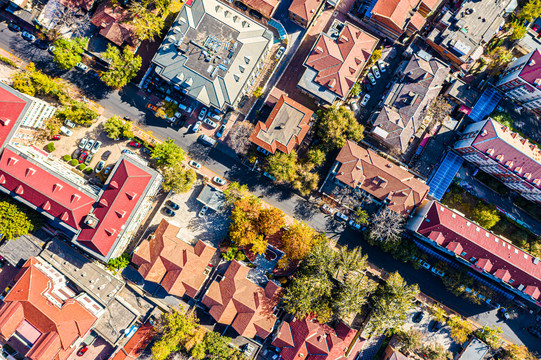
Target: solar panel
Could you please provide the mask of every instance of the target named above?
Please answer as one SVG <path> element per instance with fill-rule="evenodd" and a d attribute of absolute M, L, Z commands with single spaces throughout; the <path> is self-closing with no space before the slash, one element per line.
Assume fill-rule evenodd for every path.
<path fill-rule="evenodd" d="M 443 160 L 440 164 L 431 174 L 427 184 L 430 188 L 429 193 L 432 197 L 439 201 L 440 201 L 464 161 L 459 155 L 453 152 L 449 151 L 445 156 Z"/>
<path fill-rule="evenodd" d="M 474 106 L 469 116 L 472 121 L 476 122 L 484 120 L 486 117 L 492 113 L 503 96 L 498 90 L 493 87 L 487 87 Z"/>

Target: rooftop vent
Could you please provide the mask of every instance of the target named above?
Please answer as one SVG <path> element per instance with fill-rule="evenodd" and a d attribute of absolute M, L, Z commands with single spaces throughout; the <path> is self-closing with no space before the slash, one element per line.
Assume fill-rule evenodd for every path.
<path fill-rule="evenodd" d="M 5 126 L 9 125 L 10 121 L 10 119 L 5 119 L 7 118 L 0 117 L 0 124 L 4 126 Z"/>

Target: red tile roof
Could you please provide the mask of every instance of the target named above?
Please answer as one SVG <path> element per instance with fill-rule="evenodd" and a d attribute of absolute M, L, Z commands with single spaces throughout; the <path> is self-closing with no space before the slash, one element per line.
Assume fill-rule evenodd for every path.
<path fill-rule="evenodd" d="M 0 308 L 0 335 L 7 339 L 23 324 L 30 324 L 35 330 L 41 334 L 33 344 L 26 356 L 33 360 L 48 360 L 57 359 L 62 360 L 68 357 L 74 349 L 70 347 L 77 339 L 85 337 L 97 319 L 78 301 L 71 299 L 62 301 L 52 294 L 53 281 L 36 266 L 40 263 L 34 258 L 30 258 L 24 265 L 16 278 L 16 283 L 5 298 L 4 303 Z M 58 307 L 47 298 L 52 296 L 63 305 Z"/>
<path fill-rule="evenodd" d="M 469 261 L 473 258 L 472 267 L 491 274 L 516 288 L 523 285 L 523 291 L 537 300 L 541 300 L 539 291 L 535 289 L 541 289 L 541 260 L 536 265 L 534 257 L 501 238 L 496 236 L 448 208 L 436 202 L 432 202 L 424 219 L 417 229 L 417 233 L 429 237 L 429 233 L 438 232 L 442 234 L 442 238 L 439 242 L 441 246 L 446 247 L 452 242 L 457 242 L 462 246 L 462 250 L 466 254 L 460 256 Z M 512 278 L 514 282 L 509 283 Z"/>
<path fill-rule="evenodd" d="M 148 321 L 140 327 L 130 339 L 125 346 L 118 350 L 118 352 L 114 354 L 115 355 L 109 358 L 112 360 L 134 360 L 138 358 L 138 357 L 148 345 L 154 336 L 155 332 L 153 327 Z"/>
<path fill-rule="evenodd" d="M 91 23 L 100 28 L 99 34 L 120 47 L 125 43 L 131 45 L 135 45 L 137 39 L 134 33 L 134 26 L 130 23 L 131 17 L 129 11 L 117 5 L 112 5 L 111 2 L 103 2 L 98 8 L 91 19 Z"/>
<path fill-rule="evenodd" d="M 246 278 L 249 268 L 234 260 L 229 266 L 221 282 L 213 282 L 209 288 L 207 293 L 203 299 L 203 303 L 210 308 L 209 314 L 218 322 L 231 325 L 241 336 L 250 337 L 259 336 L 264 339 L 270 334 L 277 319 L 273 312 L 273 308 L 279 301 L 281 287 L 270 280 L 264 289 Z"/>
<path fill-rule="evenodd" d="M 16 122 L 23 112 L 27 103 L 26 99 L 18 95 L 18 94 L 14 89 L 0 86 L 0 147 L 6 141 Z"/>
<path fill-rule="evenodd" d="M 273 14 L 279 3 L 279 1 L 277 0 L 243 0 L 242 2 L 248 6 L 256 10 L 261 13 L 261 14 L 267 18 L 271 18 Z"/>
<path fill-rule="evenodd" d="M 382 23 L 398 32 L 404 32 L 409 19 L 409 22 L 419 31 L 427 20 L 417 11 L 411 16 L 411 12 L 418 7 L 418 5 L 422 3 L 431 11 L 435 10 L 441 0 L 378 0 L 371 12 L 373 17 Z"/>
<path fill-rule="evenodd" d="M 283 322 L 277 336 L 271 345 L 281 348 L 280 356 L 283 360 L 296 360 L 300 359 L 313 360 L 317 359 L 326 360 L 349 359 L 355 358 L 357 354 L 356 349 L 362 346 L 364 339 L 360 338 L 346 357 L 346 352 L 354 339 L 357 331 L 350 328 L 341 322 L 338 325 L 335 329 L 325 325 L 320 324 L 312 319 L 307 318 L 303 319 L 297 319 L 291 323 Z"/>
<path fill-rule="evenodd" d="M 94 228 L 84 224 L 81 231 L 77 237 L 78 242 L 103 256 L 107 256 L 131 214 L 135 209 L 138 202 L 146 193 L 146 189 L 154 177 L 140 165 L 124 156 L 120 161 L 110 178 L 97 203 L 93 212 L 94 216 L 98 219 L 98 225 Z"/>
<path fill-rule="evenodd" d="M 310 120 L 313 114 L 311 110 L 295 101 L 285 95 L 282 95 L 264 124 L 260 120 L 250 136 L 250 141 L 274 154 L 277 149 L 288 154 L 297 146 L 301 144 L 310 127 Z M 287 141 L 281 142 L 283 137 L 287 138 Z M 276 129 L 279 126 L 280 130 Z"/>
<path fill-rule="evenodd" d="M 481 152 L 505 166 L 519 175 L 533 187 L 541 188 L 541 150 L 535 145 L 511 130 L 490 118 L 489 118 L 471 145 Z"/>
<path fill-rule="evenodd" d="M 350 23 L 346 22 L 336 40 L 334 40 L 326 34 L 321 34 L 310 54 L 306 60 L 305 65 L 312 68 L 318 72 L 314 80 L 317 83 L 325 87 L 343 98 L 348 94 L 351 88 L 355 83 L 360 72 L 371 55 L 378 41 L 378 39 L 364 32 Z"/>
<path fill-rule="evenodd" d="M 16 153 L 8 148 L 5 148 L 0 158 L 0 185 L 17 196 L 27 201 L 75 229 L 80 229 L 82 221 L 91 209 L 95 199 L 54 175 L 50 173 L 45 169 Z"/>
<path fill-rule="evenodd" d="M 195 247 L 176 237 L 181 228 L 171 225 L 163 218 L 151 239 L 143 241 L 134 254 L 132 262 L 139 266 L 139 271 L 146 280 L 159 283 L 171 294 L 181 297 L 188 294 L 193 299 L 207 277 L 204 272 L 216 250 L 214 247 L 207 245 L 200 240 L 196 243 Z"/>
<path fill-rule="evenodd" d="M 531 55 L 530 59 L 528 61 L 524 66 L 519 75 L 523 80 L 527 82 L 534 87 L 541 88 L 541 84 L 536 84 L 536 82 L 539 83 L 539 79 L 541 79 L 541 53 L 537 48 Z"/>
<path fill-rule="evenodd" d="M 429 188 L 426 184 L 415 178 L 414 175 L 380 156 L 371 150 L 363 148 L 352 141 L 348 140 L 335 160 L 341 164 L 337 171 L 336 178 L 345 184 L 353 188 L 359 187 L 381 201 L 389 199 L 388 208 L 405 216 L 410 215 L 415 206 L 419 206 L 427 196 Z"/>
<path fill-rule="evenodd" d="M 293 0 L 288 10 L 292 13 L 298 16 L 303 19 L 308 23 L 310 22 L 316 11 L 319 7 L 321 3 L 321 0 Z"/>

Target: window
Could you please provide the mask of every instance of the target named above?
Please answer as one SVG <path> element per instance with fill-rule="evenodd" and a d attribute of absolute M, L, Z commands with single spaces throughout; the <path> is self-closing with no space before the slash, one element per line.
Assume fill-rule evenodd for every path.
<path fill-rule="evenodd" d="M 475 263 L 475 262 L 477 259 L 475 257 L 471 257 L 470 260 L 470 262 Z"/>
<path fill-rule="evenodd" d="M 510 284 L 514 283 L 515 280 L 514 279 L 510 279 L 509 281 L 509 285 Z"/>
<path fill-rule="evenodd" d="M 467 253 L 463 251 L 461 254 L 462 257 L 465 257 Z"/>
<path fill-rule="evenodd" d="M 487 238 L 489 238 L 489 234 L 487 231 L 485 234 Z"/>
<path fill-rule="evenodd" d="M 495 238 L 495 242 L 498 243 L 499 241 L 499 239 L 497 238 Z"/>
<path fill-rule="evenodd" d="M 480 228 L 478 227 L 476 227 L 476 231 L 479 232 L 480 232 Z"/>

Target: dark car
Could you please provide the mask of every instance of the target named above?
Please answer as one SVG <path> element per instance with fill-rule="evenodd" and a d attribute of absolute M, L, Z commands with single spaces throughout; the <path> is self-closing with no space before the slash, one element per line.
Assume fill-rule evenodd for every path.
<path fill-rule="evenodd" d="M 98 78 L 100 77 L 100 76 L 98 72 L 94 70 L 91 70 L 86 73 L 89 74 L 93 77 Z"/>
<path fill-rule="evenodd" d="M 424 316 L 424 313 L 421 311 L 419 311 L 419 312 L 415 314 L 412 320 L 415 323 L 420 323 L 422 320 Z"/>
<path fill-rule="evenodd" d="M 236 1 L 234 4 L 235 6 L 244 11 L 245 11 L 249 8 L 246 5 L 239 1 Z"/>
<path fill-rule="evenodd" d="M 127 121 L 132 121 L 132 119 L 130 117 L 126 116 L 122 118 Z"/>
<path fill-rule="evenodd" d="M 165 215 L 166 214 L 170 216 L 175 216 L 176 213 L 172 210 L 168 208 L 164 208 Z"/>
<path fill-rule="evenodd" d="M 441 322 L 437 321 L 433 321 L 430 326 L 429 329 L 429 331 L 434 332 L 436 332 L 440 330 L 443 326 L 443 324 Z"/>
<path fill-rule="evenodd" d="M 121 153 L 124 154 L 128 154 L 135 155 L 135 153 L 128 149 L 123 149 Z"/>
<path fill-rule="evenodd" d="M 43 40 L 40 39 L 36 41 L 33 44 L 37 47 L 42 50 L 44 50 L 48 49 L 49 46 L 47 42 Z"/>
<path fill-rule="evenodd" d="M 527 330 L 528 332 L 536 337 L 541 338 L 541 329 L 537 327 L 528 327 Z"/>
<path fill-rule="evenodd" d="M 258 19 L 259 20 L 263 19 L 262 18 L 262 14 L 255 10 L 251 9 L 249 12 L 250 15 Z"/>
<path fill-rule="evenodd" d="M 8 27 L 11 31 L 16 32 L 22 31 L 21 30 L 21 29 L 18 25 L 13 22 L 10 22 L 8 25 Z"/>
<path fill-rule="evenodd" d="M 174 210 L 179 210 L 179 205 L 169 200 L 167 202 L 167 206 L 168 206 Z"/>
<path fill-rule="evenodd" d="M 107 160 L 111 154 L 111 151 L 105 151 L 102 155 L 102 159 L 105 160 Z"/>
<path fill-rule="evenodd" d="M 149 149 L 145 147 L 144 147 L 140 149 L 142 150 L 141 151 L 146 154 L 151 155 L 152 153 L 153 152 Z"/>

